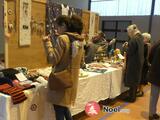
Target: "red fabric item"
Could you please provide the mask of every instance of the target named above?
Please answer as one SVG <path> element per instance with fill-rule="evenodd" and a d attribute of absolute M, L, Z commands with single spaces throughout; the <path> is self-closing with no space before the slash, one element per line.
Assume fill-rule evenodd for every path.
<path fill-rule="evenodd" d="M 7 84 L 0 85 L 0 91 L 2 91 L 11 87 L 12 87 L 12 86 L 6 83 Z"/>
<path fill-rule="evenodd" d="M 10 87 L 10 88 L 2 90 L 2 92 L 11 96 L 13 104 L 17 104 L 22 102 L 27 99 L 27 98 L 24 93 L 22 88 L 14 87 Z"/>

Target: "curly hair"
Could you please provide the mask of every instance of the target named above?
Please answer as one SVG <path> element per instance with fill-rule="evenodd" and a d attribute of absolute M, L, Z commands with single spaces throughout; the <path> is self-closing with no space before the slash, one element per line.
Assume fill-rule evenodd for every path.
<path fill-rule="evenodd" d="M 70 23 L 69 32 L 75 32 L 79 34 L 81 34 L 83 29 L 83 24 L 82 20 L 79 16 L 75 15 L 73 15 L 70 19 Z"/>

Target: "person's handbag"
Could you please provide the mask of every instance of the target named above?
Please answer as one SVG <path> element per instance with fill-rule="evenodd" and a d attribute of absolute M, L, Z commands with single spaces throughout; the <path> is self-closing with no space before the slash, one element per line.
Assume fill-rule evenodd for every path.
<path fill-rule="evenodd" d="M 56 73 L 51 73 L 48 80 L 48 85 L 50 86 L 48 86 L 50 90 L 63 90 L 69 88 L 71 88 L 73 84 L 72 82 L 71 75 L 70 71 L 67 69 L 60 72 Z"/>
<path fill-rule="evenodd" d="M 69 60 L 70 62 L 68 63 L 67 64 L 67 68 L 65 70 L 55 73 L 51 73 L 49 76 L 48 82 L 48 86 L 50 90 L 56 90 L 54 91 L 60 90 L 64 90 L 68 88 L 71 88 L 73 85 L 71 75 L 71 71 L 69 67 L 70 63 L 71 65 L 71 56 L 70 54 Z M 72 49 L 70 44 L 70 52 L 72 55 L 71 49 Z"/>

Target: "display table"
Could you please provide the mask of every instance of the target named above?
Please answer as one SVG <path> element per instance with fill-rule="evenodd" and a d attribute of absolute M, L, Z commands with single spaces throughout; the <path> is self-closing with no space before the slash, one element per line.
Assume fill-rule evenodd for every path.
<path fill-rule="evenodd" d="M 25 95 L 27 96 L 27 100 L 19 104 L 15 105 L 12 104 L 11 97 L 7 95 L 0 93 L 0 120 L 55 120 L 54 110 L 52 106 L 46 100 L 46 88 L 44 86 L 40 85 L 35 88 L 28 90 L 25 91 Z"/>
<path fill-rule="evenodd" d="M 126 90 L 128 89 L 124 87 L 122 79 L 122 68 L 109 68 L 107 72 L 103 73 L 99 73 L 89 72 L 88 71 L 89 75 L 88 77 L 80 78 L 78 84 L 77 96 L 76 99 L 75 106 L 71 107 L 71 111 L 72 115 L 78 114 L 79 113 L 83 111 L 87 102 L 92 101 L 97 101 L 104 100 L 108 98 L 114 98 L 119 95 Z M 30 90 L 26 90 L 25 93 L 26 97 L 27 95 L 27 100 L 26 100 L 22 103 L 15 105 L 12 104 L 11 97 L 7 95 L 0 93 L 0 120 L 55 120 L 54 110 L 52 105 L 47 102 L 46 97 L 46 92 L 47 88 L 43 85 L 40 84 L 35 86 L 37 87 Z"/>
<path fill-rule="evenodd" d="M 73 116 L 74 115 L 78 113 L 83 111 L 87 102 L 92 101 L 97 101 L 104 100 L 108 98 L 114 98 L 122 93 L 128 89 L 125 87 L 124 86 L 122 76 L 123 76 L 122 69 L 123 68 L 109 68 L 108 71 L 102 74 L 103 73 L 95 73 L 89 72 L 89 76 L 85 78 L 80 78 L 79 81 L 77 95 L 75 106 L 71 108 L 71 112 Z"/>

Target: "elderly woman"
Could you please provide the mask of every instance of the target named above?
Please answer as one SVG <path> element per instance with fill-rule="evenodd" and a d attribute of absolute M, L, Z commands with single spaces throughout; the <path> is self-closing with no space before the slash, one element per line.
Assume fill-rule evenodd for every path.
<path fill-rule="evenodd" d="M 142 72 L 142 76 L 140 84 L 138 89 L 139 89 L 137 92 L 137 97 L 142 97 L 144 95 L 143 88 L 144 85 L 147 85 L 148 81 L 147 80 L 147 75 L 149 68 L 149 62 L 148 61 L 149 53 L 151 45 L 151 35 L 148 33 L 143 33 L 142 35 L 144 38 L 143 43 L 144 41 L 144 62 Z"/>
<path fill-rule="evenodd" d="M 138 88 L 139 82 L 140 84 L 142 70 L 144 57 L 144 48 L 143 37 L 140 32 L 136 25 L 134 24 L 132 25 L 130 25 L 127 29 L 128 34 L 130 38 L 129 42 L 128 43 L 127 53 L 126 60 L 126 64 L 125 81 L 125 86 L 129 87 L 129 94 L 124 100 L 128 102 L 135 102 L 136 98 L 137 86 Z"/>

